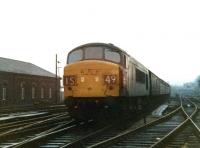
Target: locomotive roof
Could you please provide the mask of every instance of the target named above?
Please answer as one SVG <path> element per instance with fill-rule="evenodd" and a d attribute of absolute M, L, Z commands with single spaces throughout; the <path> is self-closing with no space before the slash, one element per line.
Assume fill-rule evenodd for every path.
<path fill-rule="evenodd" d="M 139 62 L 134 58 L 128 54 L 127 53 L 127 52 L 118 47 L 111 43 L 105 44 L 107 43 L 86 43 L 88 44 L 84 44 L 75 48 L 69 52 L 75 51 L 74 50 L 86 47 L 95 46 L 102 46 L 114 49 L 115 50 L 119 51 L 130 57 L 135 63 L 137 63 L 138 66 L 143 67 L 149 71 L 151 71 L 144 66 L 144 65 Z M 156 77 L 157 77 L 162 81 L 164 82 L 162 83 L 165 83 L 169 85 L 168 83 L 161 79 L 153 73 Z"/>
<path fill-rule="evenodd" d="M 51 77 L 55 77 L 56 76 L 52 73 L 47 71 L 46 70 L 39 67 L 31 63 L 21 61 L 5 58 L 0 57 L 0 71 L 3 72 L 17 73 L 22 74 L 34 75 L 41 76 Z"/>
<path fill-rule="evenodd" d="M 111 43 L 105 44 L 107 43 L 86 43 L 88 44 L 84 44 L 73 49 L 72 51 L 78 49 L 91 46 L 102 46 L 114 49 L 115 50 L 120 51 L 129 56 L 125 51 Z"/>

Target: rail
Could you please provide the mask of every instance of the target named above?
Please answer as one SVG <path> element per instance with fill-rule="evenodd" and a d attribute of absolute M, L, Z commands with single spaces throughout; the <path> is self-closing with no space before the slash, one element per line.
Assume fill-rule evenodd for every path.
<path fill-rule="evenodd" d="M 197 114 L 198 110 L 198 108 L 196 104 L 190 101 L 190 103 L 192 103 L 194 107 L 194 109 L 190 116 L 185 110 L 183 106 L 182 99 L 181 100 L 181 106 L 172 113 L 169 114 L 163 117 L 144 126 L 142 126 L 136 129 L 129 131 L 117 136 L 90 146 L 90 148 L 106 147 L 112 145 L 114 144 L 112 143 L 116 143 L 121 140 L 122 140 L 126 137 L 127 137 L 132 134 L 136 133 L 141 130 L 143 129 L 147 129 L 152 126 L 162 122 L 170 117 L 171 117 L 177 112 L 181 110 L 185 118 L 186 119 L 182 122 L 176 127 L 161 138 L 158 139 L 157 142 L 153 143 L 150 147 L 154 148 L 157 147 L 161 147 L 165 146 L 166 142 L 172 137 L 176 135 L 177 132 L 183 130 L 186 125 L 192 123 L 192 124 L 196 130 L 198 135 L 200 135 L 200 131 L 198 127 L 191 118 L 195 116 Z"/>

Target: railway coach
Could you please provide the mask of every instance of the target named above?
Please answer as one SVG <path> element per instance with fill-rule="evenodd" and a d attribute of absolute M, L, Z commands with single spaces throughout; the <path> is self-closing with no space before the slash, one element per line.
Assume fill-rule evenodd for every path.
<path fill-rule="evenodd" d="M 105 116 L 127 114 L 133 113 L 148 105 L 152 104 L 152 105 L 160 103 L 164 101 L 164 98 L 168 97 L 170 93 L 170 85 L 158 77 L 144 66 L 128 54 L 123 50 L 117 47 L 112 44 L 98 43 L 89 43 L 78 47 L 69 52 L 66 65 L 64 69 L 63 83 L 64 87 L 64 91 L 65 103 L 68 108 L 71 115 L 76 118 L 81 119 L 97 117 L 101 115 Z"/>

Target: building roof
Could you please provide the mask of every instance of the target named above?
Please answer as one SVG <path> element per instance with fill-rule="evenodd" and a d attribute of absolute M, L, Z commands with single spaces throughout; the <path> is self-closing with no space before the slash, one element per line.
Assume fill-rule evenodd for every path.
<path fill-rule="evenodd" d="M 31 63 L 21 61 L 10 59 L 0 57 L 0 71 L 5 72 L 17 73 L 22 74 L 34 75 L 41 76 L 51 77 L 55 77 L 55 74 L 52 73 L 47 71 L 46 70 L 39 67 Z"/>

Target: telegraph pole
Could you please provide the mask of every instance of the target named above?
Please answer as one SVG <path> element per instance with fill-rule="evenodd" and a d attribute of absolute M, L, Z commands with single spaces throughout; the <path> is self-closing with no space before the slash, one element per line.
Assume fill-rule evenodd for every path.
<path fill-rule="evenodd" d="M 57 57 L 57 53 L 56 56 L 56 80 L 55 93 L 55 99 L 57 104 L 58 102 L 58 92 L 57 94 L 58 90 L 58 83 L 57 76 L 58 78 L 57 73 L 57 62 L 58 64 Z"/>

